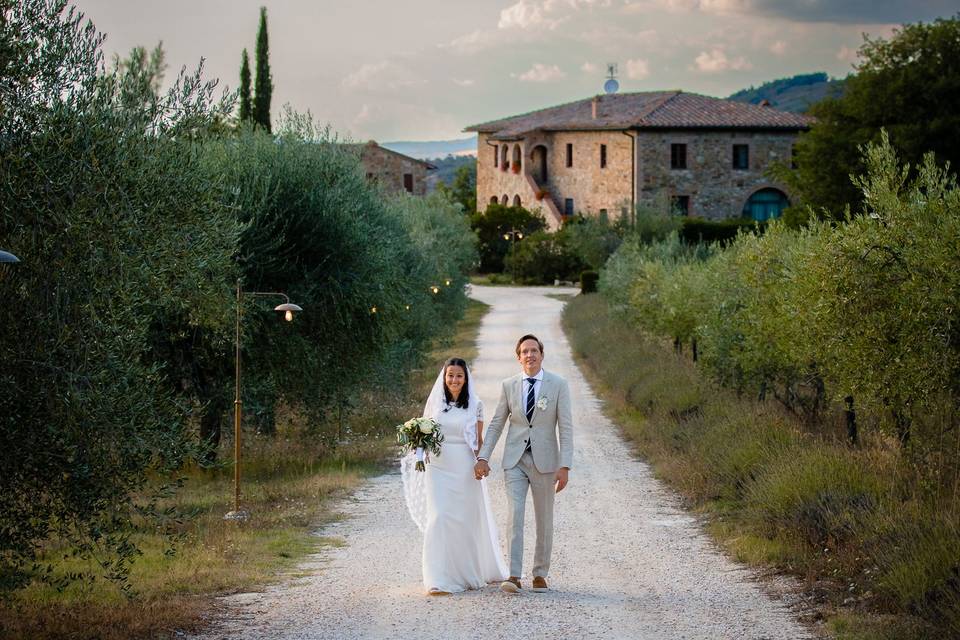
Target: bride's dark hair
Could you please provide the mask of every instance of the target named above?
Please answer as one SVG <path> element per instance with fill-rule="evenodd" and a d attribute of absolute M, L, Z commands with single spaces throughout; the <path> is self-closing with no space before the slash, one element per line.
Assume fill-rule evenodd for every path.
<path fill-rule="evenodd" d="M 467 372 L 467 363 L 462 358 L 452 357 L 447 360 L 444 364 L 444 379 L 443 386 L 445 403 L 449 404 L 455 404 L 456 407 L 466 409 L 469 405 L 469 375 Z M 445 379 L 447 368 L 454 365 L 462 368 L 464 373 L 464 384 L 460 394 L 455 403 L 447 386 Z"/>

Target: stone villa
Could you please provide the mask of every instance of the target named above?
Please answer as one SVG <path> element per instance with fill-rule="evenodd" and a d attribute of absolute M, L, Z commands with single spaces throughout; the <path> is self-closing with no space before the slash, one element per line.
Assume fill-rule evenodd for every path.
<path fill-rule="evenodd" d="M 812 118 L 761 106 L 675 91 L 603 95 L 468 127 L 478 134 L 477 208 L 494 202 L 543 210 L 550 228 L 557 228 L 565 217 L 576 213 L 603 217 L 626 216 L 635 206 L 669 201 L 677 213 L 713 219 L 746 216 L 761 220 L 777 216 L 790 202 L 785 186 L 772 181 L 763 174 L 772 161 L 790 161 L 797 134 L 809 128 Z"/>
<path fill-rule="evenodd" d="M 432 164 L 385 148 L 371 140 L 365 143 L 347 145 L 358 151 L 368 179 L 381 185 L 386 192 L 392 194 L 404 192 L 419 196 L 427 195 L 426 172 L 436 169 Z"/>

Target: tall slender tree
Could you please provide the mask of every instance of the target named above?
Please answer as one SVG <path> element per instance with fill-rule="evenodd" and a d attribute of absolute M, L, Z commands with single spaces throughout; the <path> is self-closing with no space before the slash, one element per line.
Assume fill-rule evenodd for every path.
<path fill-rule="evenodd" d="M 240 105 L 239 118 L 241 122 L 249 121 L 252 117 L 252 98 L 251 75 L 248 52 L 244 47 L 242 55 L 242 61 L 240 73 Z"/>
<path fill-rule="evenodd" d="M 256 64 L 255 95 L 253 101 L 253 118 L 255 122 L 265 128 L 268 132 L 271 131 L 270 114 L 270 106 L 273 87 L 269 64 L 269 52 L 266 7 L 260 7 L 260 20 L 256 48 Z"/>

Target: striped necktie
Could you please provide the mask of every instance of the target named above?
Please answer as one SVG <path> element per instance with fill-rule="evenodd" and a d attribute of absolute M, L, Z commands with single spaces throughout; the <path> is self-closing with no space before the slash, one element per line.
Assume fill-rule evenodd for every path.
<path fill-rule="evenodd" d="M 529 386 L 526 398 L 526 415 L 528 422 L 532 422 L 535 405 L 535 386 L 536 378 L 526 378 Z"/>

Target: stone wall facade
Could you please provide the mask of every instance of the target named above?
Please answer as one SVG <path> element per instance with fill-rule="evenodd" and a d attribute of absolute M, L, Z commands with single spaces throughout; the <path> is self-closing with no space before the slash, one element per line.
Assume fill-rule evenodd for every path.
<path fill-rule="evenodd" d="M 638 163 L 637 200 L 640 205 L 660 206 L 663 201 L 680 196 L 687 196 L 689 204 L 688 215 L 712 219 L 739 217 L 749 197 L 761 189 L 774 188 L 790 196 L 786 186 L 770 179 L 763 174 L 774 161 L 789 163 L 797 134 L 792 132 L 688 131 L 640 131 L 637 140 Z M 686 144 L 686 169 L 671 169 L 671 148 L 673 144 Z M 734 145 L 746 145 L 748 150 L 748 169 L 735 169 L 733 163 Z"/>
<path fill-rule="evenodd" d="M 627 213 L 631 203 L 661 207 L 681 196 L 686 196 L 688 215 L 714 219 L 738 217 L 752 194 L 763 188 L 775 188 L 790 196 L 785 186 L 772 181 L 763 174 L 773 161 L 789 162 L 797 133 L 792 131 L 744 131 L 658 130 L 624 131 L 587 131 L 535 132 L 519 140 L 499 141 L 490 138 L 490 134 L 478 132 L 477 205 L 481 211 L 492 201 L 509 204 L 518 203 L 529 209 L 541 208 L 552 228 L 559 226 L 559 214 L 564 212 L 569 198 L 575 213 L 592 216 L 606 215 L 612 220 Z M 671 148 L 673 144 L 686 144 L 686 169 L 671 169 Z M 733 161 L 734 145 L 748 145 L 748 169 L 735 169 Z M 572 146 L 572 166 L 567 167 L 567 144 Z M 601 145 L 606 145 L 606 166 L 601 166 Z M 539 165 L 544 156 L 546 160 L 546 181 Z M 519 172 L 515 168 L 517 156 L 521 160 Z M 556 216 L 549 215 L 551 208 L 558 212 Z"/>
<path fill-rule="evenodd" d="M 428 163 L 388 150 L 371 141 L 361 146 L 360 155 L 362 163 L 368 179 L 377 183 L 388 193 L 394 194 L 406 191 L 413 195 L 422 196 L 427 194 L 427 172 L 430 167 Z"/>

